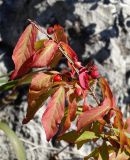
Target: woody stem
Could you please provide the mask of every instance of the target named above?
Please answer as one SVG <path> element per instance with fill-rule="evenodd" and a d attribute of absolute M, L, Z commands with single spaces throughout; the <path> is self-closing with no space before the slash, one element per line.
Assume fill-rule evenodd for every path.
<path fill-rule="evenodd" d="M 94 98 L 97 104 L 100 105 L 100 101 L 99 103 L 98 99 L 92 89 L 89 87 L 89 89 L 93 98 Z"/>
<path fill-rule="evenodd" d="M 67 59 L 69 62 L 73 67 L 77 74 L 79 75 L 79 73 L 78 69 L 74 66 L 74 62 L 72 60 L 66 53 L 62 47 L 63 46 L 59 46 L 59 49 Z"/>
<path fill-rule="evenodd" d="M 48 39 L 52 40 L 58 44 L 59 44 L 56 40 L 52 39 L 53 38 L 49 36 L 44 29 L 40 27 L 37 23 L 38 22 L 33 21 L 29 19 L 27 20 L 32 24 L 42 33 L 46 35 Z M 73 67 L 77 74 L 79 74 L 79 72 L 77 68 L 75 67 L 74 63 L 64 50 L 61 45 L 59 45 L 59 49 L 62 53 L 67 59 L 69 62 Z"/>

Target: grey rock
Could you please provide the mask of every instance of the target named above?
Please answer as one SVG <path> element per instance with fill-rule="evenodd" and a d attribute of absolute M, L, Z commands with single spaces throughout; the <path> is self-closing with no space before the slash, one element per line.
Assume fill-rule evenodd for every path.
<path fill-rule="evenodd" d="M 4 49 L 1 49 L 1 40 L 5 47 L 3 48 L 14 47 L 20 35 L 28 23 L 27 18 L 36 20 L 41 25 L 45 28 L 56 23 L 63 25 L 69 37 L 70 44 L 76 52 L 85 65 L 90 57 L 94 59 L 99 68 L 101 74 L 107 78 L 109 82 L 118 105 L 124 113 L 125 118 L 129 116 L 130 111 L 128 107 L 130 95 L 130 33 L 129 35 L 130 27 L 130 4 L 129 0 L 71 0 L 73 1 L 65 0 L 60 1 L 58 0 L 22 0 L 5 0 L 0 2 L 0 33 L 1 37 L 0 44 L 0 50 L 2 54 Z M 52 144 L 45 141 L 45 134 L 41 126 L 41 117 L 43 112 L 42 108 L 33 120 L 26 126 L 21 125 L 21 122 L 26 111 L 27 105 L 25 102 L 18 105 L 7 107 L 0 113 L 0 119 L 9 122 L 10 127 L 14 129 L 18 135 L 20 137 L 26 141 L 25 144 L 27 151 L 28 160 L 35 159 L 39 160 L 46 159 L 51 153 L 46 150 L 52 148 Z M 6 141 L 6 137 L 1 133 L 2 138 L 0 141 L 1 144 L 0 151 L 1 160 L 9 159 L 10 154 L 12 160 L 15 155 L 11 154 L 12 150 Z M 8 66 L 11 61 L 11 51 L 6 51 L 0 57 L 0 75 L 5 74 L 12 66 Z M 34 149 L 34 146 L 30 145 L 27 141 L 36 144 L 34 145 L 40 148 Z M 60 155 L 61 158 L 66 157 L 66 152 Z M 61 148 L 65 146 L 65 143 L 60 143 Z M 86 152 L 86 148 L 83 148 L 83 154 Z M 3 56 L 7 60 L 3 61 Z M 68 153 L 67 158 L 71 157 Z M 6 61 L 9 60 L 7 65 Z M 9 79 L 5 79 L 6 82 Z M 8 151 L 5 151 L 7 147 Z"/>

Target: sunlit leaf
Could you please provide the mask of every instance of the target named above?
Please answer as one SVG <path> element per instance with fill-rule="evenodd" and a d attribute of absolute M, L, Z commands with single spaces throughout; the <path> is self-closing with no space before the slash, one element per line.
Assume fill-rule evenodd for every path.
<path fill-rule="evenodd" d="M 54 57 L 54 54 L 55 56 L 57 49 L 58 51 L 58 44 L 56 43 L 52 40 L 49 40 L 43 44 L 46 46 L 40 50 L 39 51 L 36 55 L 35 53 L 34 59 L 33 57 L 32 67 L 45 67 L 50 65 L 51 61 Z"/>
<path fill-rule="evenodd" d="M 77 55 L 73 49 L 67 44 L 63 42 L 60 42 L 60 46 L 61 45 L 63 49 L 66 53 L 74 62 L 78 61 L 78 59 Z"/>
<path fill-rule="evenodd" d="M 39 73 L 35 75 L 32 80 L 29 90 L 29 94 L 28 98 L 29 102 L 32 100 L 37 99 L 41 94 L 42 96 L 42 94 L 47 92 L 48 88 L 50 88 L 50 86 L 51 86 L 53 82 L 52 81 L 52 75 L 44 73 Z"/>
<path fill-rule="evenodd" d="M 87 73 L 86 74 L 86 69 L 83 71 L 79 72 L 79 81 L 81 86 L 84 90 L 87 89 L 88 89 L 89 85 L 89 77 Z"/>
<path fill-rule="evenodd" d="M 68 104 L 67 113 L 65 117 L 64 116 L 64 120 L 62 128 L 60 133 L 61 135 L 64 134 L 65 131 L 70 128 L 71 122 L 72 121 L 75 119 L 77 109 L 77 105 L 76 98 L 74 92 L 74 90 L 73 89 L 69 89 L 66 95 L 67 99 L 66 97 Z"/>
<path fill-rule="evenodd" d="M 62 56 L 62 54 L 60 50 L 58 49 L 53 58 L 51 61 L 51 65 L 50 63 L 51 68 L 55 68 L 60 60 L 61 60 Z"/>
<path fill-rule="evenodd" d="M 42 117 L 42 123 L 45 130 L 47 140 L 49 141 L 56 133 L 58 130 L 58 126 L 61 122 L 62 119 L 64 115 L 65 95 L 65 91 L 63 87 L 61 85 L 60 87 L 54 94 L 50 100 L 48 104 L 47 108 L 44 113 Z"/>
<path fill-rule="evenodd" d="M 115 133 L 117 136 L 119 133 L 119 129 L 115 128 L 112 128 L 112 129 Z"/>
<path fill-rule="evenodd" d="M 54 25 L 54 40 L 58 42 L 62 42 L 61 41 L 65 43 L 68 43 L 67 37 L 65 31 L 64 33 L 64 28 L 59 25 Z"/>
<path fill-rule="evenodd" d="M 38 50 L 44 47 L 44 44 L 47 39 L 43 39 L 36 41 L 34 44 L 34 49 L 37 50 Z"/>
<path fill-rule="evenodd" d="M 79 131 L 84 127 L 93 122 L 97 120 L 101 117 L 102 117 L 110 110 L 110 106 L 108 105 L 108 101 L 106 98 L 101 105 L 95 108 L 93 108 L 90 110 L 83 113 L 78 117 L 77 126 L 77 130 Z"/>
<path fill-rule="evenodd" d="M 62 128 L 61 133 L 62 134 L 68 129 L 69 129 L 71 125 L 71 121 L 73 121 L 76 115 L 77 108 L 77 104 L 76 99 L 72 99 L 74 100 L 71 102 L 69 101 L 68 107 L 67 118 L 66 116 L 65 121 Z"/>
<path fill-rule="evenodd" d="M 81 142 L 79 141 L 84 141 L 85 140 L 98 138 L 95 134 L 94 132 L 88 131 L 84 131 L 78 138 L 77 140 L 76 138 L 76 143 Z"/>
<path fill-rule="evenodd" d="M 36 39 L 37 33 L 37 29 L 31 24 L 29 25 L 28 25 L 24 32 L 23 32 L 16 45 L 13 52 L 12 58 L 14 62 L 15 66 L 15 69 L 11 76 L 11 79 L 13 79 L 20 76 L 29 71 L 31 63 L 32 59 L 33 61 L 34 50 L 33 45 L 34 47 L 34 43 Z"/>
<path fill-rule="evenodd" d="M 3 122 L 0 122 L 0 130 L 4 131 L 5 135 L 6 134 L 10 141 L 12 145 L 18 160 L 26 160 L 26 154 L 25 149 L 22 143 L 17 136 L 13 131 L 14 130 L 11 130 L 7 124 Z"/>
<path fill-rule="evenodd" d="M 29 89 L 28 100 L 28 107 L 26 116 L 23 121 L 24 124 L 29 122 L 34 116 L 35 114 L 42 105 L 44 101 L 48 98 L 50 94 L 54 92 L 54 90 L 49 90 L 50 87 L 52 83 L 52 76 L 44 73 L 38 73 L 38 74 L 33 77 L 35 78 L 33 78 Z"/>

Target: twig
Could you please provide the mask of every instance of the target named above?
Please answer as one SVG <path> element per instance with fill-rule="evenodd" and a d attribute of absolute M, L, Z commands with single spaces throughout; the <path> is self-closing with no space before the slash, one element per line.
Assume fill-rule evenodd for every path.
<path fill-rule="evenodd" d="M 79 72 L 77 68 L 75 68 L 74 63 L 71 59 L 67 54 L 60 44 L 56 41 L 57 40 L 52 39 L 52 37 L 48 35 L 44 29 L 36 22 L 29 19 L 27 20 L 36 27 L 41 33 L 45 34 L 48 38 L 48 39 L 52 40 L 56 43 L 59 44 L 59 49 L 62 53 L 67 59 L 71 65 L 72 65 L 75 70 L 78 75 L 79 73 Z"/>
<path fill-rule="evenodd" d="M 77 74 L 79 74 L 79 72 L 77 68 L 75 68 L 74 63 L 64 50 L 61 45 L 60 47 L 59 45 L 59 49 L 67 59 L 69 62 L 73 67 Z"/>
<path fill-rule="evenodd" d="M 69 154 L 78 155 L 84 157 L 84 155 L 82 155 L 79 153 L 75 153 L 71 151 L 65 151 L 63 147 L 63 149 L 58 149 L 54 147 L 46 147 L 42 145 L 38 145 L 29 141 L 22 138 L 20 138 L 21 142 L 22 140 L 23 142 L 33 146 L 35 147 L 31 149 L 33 150 L 38 149 L 40 148 L 45 149 L 49 151 L 57 151 L 58 153 L 58 154 L 62 152 L 63 150 L 64 152 L 65 153 Z M 66 146 L 66 148 L 67 148 L 67 147 Z"/>
<path fill-rule="evenodd" d="M 59 44 L 59 49 L 62 53 L 67 59 L 69 62 L 73 67 L 77 74 L 79 75 L 79 70 L 75 67 L 74 63 L 71 59 L 67 54 L 60 44 L 56 41 L 57 40 L 51 39 L 53 38 L 49 36 L 41 26 L 38 25 L 40 24 L 36 24 L 38 23 L 34 21 L 34 23 L 32 20 L 28 19 L 30 23 L 32 23 L 41 33 L 45 34 L 48 38 L 52 40 L 58 44 Z M 93 97 L 97 103 L 99 106 L 100 104 L 96 96 L 92 90 L 91 89 L 90 87 L 89 90 L 90 90 Z"/>
<path fill-rule="evenodd" d="M 58 154 L 59 154 L 65 150 L 69 145 L 68 143 L 67 145 L 60 150 L 56 153 L 55 152 L 54 156 L 58 156 Z"/>
<path fill-rule="evenodd" d="M 91 93 L 91 94 L 95 100 L 98 105 L 100 105 L 100 103 L 98 99 L 95 94 L 89 86 L 89 89 Z"/>

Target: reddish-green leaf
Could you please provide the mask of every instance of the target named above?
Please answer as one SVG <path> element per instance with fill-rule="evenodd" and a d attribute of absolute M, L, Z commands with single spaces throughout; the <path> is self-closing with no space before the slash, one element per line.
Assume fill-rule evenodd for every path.
<path fill-rule="evenodd" d="M 61 59 L 62 58 L 62 54 L 60 50 L 58 49 L 53 58 L 50 65 L 52 69 L 53 68 L 56 67 L 58 63 Z"/>
<path fill-rule="evenodd" d="M 101 105 L 95 108 L 93 108 L 83 113 L 78 117 L 77 126 L 77 130 L 79 131 L 84 127 L 93 122 L 97 120 L 101 117 L 102 117 L 110 110 L 110 106 L 108 104 L 108 99 L 105 99 Z"/>
<path fill-rule="evenodd" d="M 56 91 L 52 97 L 49 102 L 46 110 L 43 115 L 42 119 L 42 123 L 45 130 L 47 140 L 49 141 L 56 133 L 58 130 L 58 126 L 61 122 L 62 119 L 64 115 L 64 111 L 65 95 L 65 91 L 63 87 L 61 85 L 60 88 Z"/>
<path fill-rule="evenodd" d="M 78 138 L 77 140 L 76 138 L 76 143 L 87 140 L 98 138 L 95 134 L 94 132 L 90 131 L 84 131 Z"/>
<path fill-rule="evenodd" d="M 29 89 L 29 94 L 28 98 L 29 102 L 32 100 L 36 99 L 41 95 L 44 93 L 46 93 L 48 89 L 52 84 L 52 75 L 47 74 L 43 73 L 38 73 L 32 80 L 31 85 Z"/>
<path fill-rule="evenodd" d="M 36 41 L 34 45 L 34 48 L 36 51 L 44 47 L 45 40 L 46 41 L 48 40 L 46 39 L 43 39 Z"/>
<path fill-rule="evenodd" d="M 99 148 L 101 157 L 102 157 L 102 160 L 109 160 L 109 154 L 107 145 L 105 141 L 103 141 L 103 143 L 101 147 Z"/>
<path fill-rule="evenodd" d="M 18 82 L 16 86 L 19 86 L 29 84 L 31 83 L 32 79 L 37 73 L 35 72 L 31 72 L 27 74 L 26 74 L 19 79 L 18 78 Z"/>
<path fill-rule="evenodd" d="M 63 49 L 70 58 L 75 62 L 79 61 L 78 60 L 77 54 L 75 52 L 69 45 L 63 42 L 60 42 L 60 46 L 61 45 Z"/>
<path fill-rule="evenodd" d="M 61 46 L 65 53 L 66 55 L 67 53 L 67 55 L 74 63 L 74 65 L 77 61 L 78 63 L 78 59 L 77 55 L 73 49 L 67 44 L 63 42 L 60 42 L 60 46 Z M 72 76 L 74 76 L 75 72 L 75 70 L 72 64 L 68 61 L 68 65 L 71 69 L 72 71 Z"/>
<path fill-rule="evenodd" d="M 114 118 L 114 127 L 119 128 L 117 129 L 122 130 L 124 125 L 122 112 L 117 108 L 115 111 L 116 111 L 116 116 Z"/>
<path fill-rule="evenodd" d="M 31 57 L 24 62 L 19 70 L 14 70 L 11 75 L 11 79 L 10 77 L 11 80 L 17 78 L 15 77 L 20 77 L 26 73 L 31 69 L 31 65 L 33 60 L 33 54 Z"/>
<path fill-rule="evenodd" d="M 37 111 L 42 105 L 43 103 L 48 97 L 51 93 L 52 92 L 53 94 L 53 90 L 49 90 L 50 87 L 52 83 L 52 76 L 44 73 L 40 73 L 33 77 L 29 90 L 28 99 L 28 106 L 26 118 L 24 118 L 23 122 L 24 124 L 29 122 L 34 116 Z"/>
<path fill-rule="evenodd" d="M 76 139 L 80 136 L 79 135 L 76 131 L 72 130 L 74 131 L 71 131 L 67 133 L 66 133 L 58 138 L 58 140 L 63 140 L 70 143 L 75 143 Z"/>
<path fill-rule="evenodd" d="M 33 60 L 32 67 L 42 67 L 49 66 L 51 62 L 51 61 L 53 58 L 58 49 L 58 44 L 56 43 L 52 40 L 49 40 L 45 42 L 44 45 L 45 47 L 40 50 L 36 55 L 35 53 L 35 56 Z"/>
<path fill-rule="evenodd" d="M 66 118 L 64 124 L 62 128 L 61 134 L 63 134 L 66 130 L 70 128 L 71 124 L 71 121 L 73 121 L 76 115 L 77 107 L 76 99 L 74 98 L 72 102 L 69 102 L 68 109 L 67 117 Z"/>
<path fill-rule="evenodd" d="M 15 69 L 11 76 L 11 79 L 13 79 L 24 74 L 24 73 L 28 72 L 29 68 L 30 70 L 30 66 L 32 59 L 33 54 L 34 56 L 34 43 L 36 39 L 37 33 L 37 29 L 31 24 L 29 25 L 28 25 L 24 32 L 23 32 L 14 49 L 13 53 L 12 58 L 15 64 Z M 20 69 L 22 70 L 20 71 L 19 71 Z M 22 65 L 25 64 L 24 66 Z M 22 69 L 20 68 L 22 67 Z"/>

